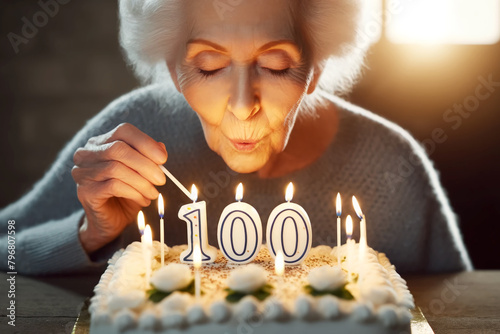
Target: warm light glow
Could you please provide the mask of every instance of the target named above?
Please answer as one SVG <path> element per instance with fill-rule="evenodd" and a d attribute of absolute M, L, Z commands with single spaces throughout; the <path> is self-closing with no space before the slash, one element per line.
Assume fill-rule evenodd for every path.
<path fill-rule="evenodd" d="M 398 0 L 398 6 L 388 6 L 386 11 L 387 17 L 387 36 L 390 41 L 397 43 L 407 43 L 430 44 L 442 43 L 451 44 L 496 44 L 500 39 L 500 2 L 496 0 L 421 0 L 417 1 L 411 0 Z"/>
<path fill-rule="evenodd" d="M 146 246 L 151 247 L 152 245 L 152 233 L 151 228 L 148 223 L 145 227 L 144 232 L 143 241 Z"/>
<path fill-rule="evenodd" d="M 362 212 L 359 204 L 354 195 L 352 198 L 352 200 L 353 206 L 356 212 L 356 214 L 361 220 L 363 217 L 363 212 Z"/>
<path fill-rule="evenodd" d="M 195 202 L 197 201 L 198 197 L 198 191 L 195 185 L 193 184 L 191 188 L 191 196 L 190 196 L 192 201 Z"/>
<path fill-rule="evenodd" d="M 342 209 L 341 198 L 340 193 L 338 193 L 336 199 L 336 208 L 337 216 L 341 216 Z"/>
<path fill-rule="evenodd" d="M 162 219 L 164 216 L 164 203 L 163 198 L 161 194 L 161 192 L 158 197 L 158 209 L 159 215 Z"/>
<path fill-rule="evenodd" d="M 278 276 L 282 276 L 284 272 L 284 257 L 282 252 L 280 251 L 276 254 L 275 263 L 275 272 Z"/>
<path fill-rule="evenodd" d="M 288 186 L 287 186 L 285 199 L 288 203 L 289 202 L 292 200 L 294 191 L 293 183 L 291 181 Z"/>
<path fill-rule="evenodd" d="M 353 223 L 352 219 L 350 215 L 348 215 L 346 219 L 346 234 L 348 239 L 350 239 L 352 237 L 353 231 Z"/>
<path fill-rule="evenodd" d="M 243 196 L 243 187 L 242 183 L 239 183 L 236 190 L 236 195 L 235 197 L 236 201 L 240 202 L 242 200 Z"/>
<path fill-rule="evenodd" d="M 138 228 L 140 233 L 141 237 L 144 235 L 145 225 L 145 220 L 144 215 L 142 211 L 139 211 L 137 219 Z"/>
<path fill-rule="evenodd" d="M 200 246 L 197 242 L 194 246 L 193 251 L 193 262 L 194 268 L 199 269 L 201 266 L 202 262 L 202 258 Z"/>

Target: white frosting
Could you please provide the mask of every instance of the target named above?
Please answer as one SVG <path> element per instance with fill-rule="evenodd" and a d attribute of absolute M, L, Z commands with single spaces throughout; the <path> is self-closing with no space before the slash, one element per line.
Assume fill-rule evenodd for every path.
<path fill-rule="evenodd" d="M 337 289 L 341 287 L 346 284 L 346 275 L 340 267 L 322 266 L 323 267 L 318 267 L 311 270 L 308 276 L 308 280 L 310 285 L 315 289 L 319 291 L 332 291 Z"/>
<path fill-rule="evenodd" d="M 227 280 L 227 284 L 229 288 L 235 291 L 246 293 L 251 293 L 257 290 L 264 285 L 267 281 L 267 274 L 265 270 L 260 266 L 252 263 L 252 264 L 245 265 L 233 270 L 230 274 Z"/>
<path fill-rule="evenodd" d="M 150 280 L 151 284 L 153 284 L 155 288 L 162 291 L 169 292 L 181 289 L 186 287 L 191 282 L 193 278 L 191 269 L 188 265 L 184 264 L 174 263 L 170 263 L 162 267 L 154 272 Z"/>
<path fill-rule="evenodd" d="M 210 317 L 213 321 L 217 323 L 221 323 L 229 319 L 229 318 L 231 314 L 230 310 L 225 301 L 216 301 L 211 305 L 210 310 Z"/>
<path fill-rule="evenodd" d="M 350 260 L 352 274 L 359 280 L 348 283 L 347 288 L 357 300 L 350 301 L 329 295 L 313 297 L 304 293 L 303 287 L 309 284 L 317 290 L 334 290 L 344 284 L 346 278 L 342 269 L 337 266 L 336 253 L 343 254 L 347 251 L 343 245 L 339 251 L 326 246 L 313 248 L 308 257 L 301 265 L 287 268 L 283 281 L 277 281 L 274 271 L 274 261 L 263 247 L 253 264 L 244 266 L 230 265 L 221 255 L 215 263 L 203 266 L 200 271 L 203 294 L 199 303 L 195 303 L 195 298 L 188 293 L 174 292 L 156 304 L 146 298 L 146 285 L 144 271 L 144 260 L 140 243 L 132 243 L 127 249 L 117 252 L 109 261 L 109 265 L 95 288 L 89 309 L 93 328 L 111 326 L 113 333 L 121 333 L 126 330 L 151 333 L 172 328 L 203 328 L 216 325 L 227 326 L 260 317 L 264 324 L 285 324 L 293 320 L 294 326 L 303 319 L 312 325 L 317 321 L 331 321 L 331 326 L 337 323 L 363 324 L 366 328 L 376 324 L 399 330 L 402 326 L 409 326 L 411 315 L 408 309 L 414 306 L 414 301 L 404 281 L 384 254 L 370 250 L 362 266 L 357 258 L 359 244 L 352 245 L 354 255 Z M 159 254 L 160 244 L 156 241 L 153 245 L 152 270 L 152 284 L 165 291 L 182 287 L 181 282 L 191 282 L 192 268 L 178 264 L 180 254 L 187 246 L 173 246 L 165 257 L 166 266 L 161 268 Z M 232 305 L 224 300 L 227 294 L 224 290 L 228 286 L 234 290 L 249 293 L 261 287 L 267 282 L 274 286 L 273 294 L 262 302 L 251 296 L 247 296 Z M 341 268 L 346 269 L 344 260 Z"/>

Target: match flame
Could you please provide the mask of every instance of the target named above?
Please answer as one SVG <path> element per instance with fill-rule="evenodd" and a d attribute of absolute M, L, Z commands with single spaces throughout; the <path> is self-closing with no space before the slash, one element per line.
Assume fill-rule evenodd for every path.
<path fill-rule="evenodd" d="M 194 246 L 193 253 L 193 262 L 194 268 L 199 269 L 201 266 L 202 262 L 202 258 L 200 246 L 197 242 Z"/>
<path fill-rule="evenodd" d="M 242 183 L 239 183 L 236 190 L 236 195 L 235 197 L 236 201 L 240 202 L 242 200 L 243 196 L 243 187 Z"/>
<path fill-rule="evenodd" d="M 162 196 L 161 193 L 160 193 L 158 197 L 158 209 L 159 215 L 162 219 L 164 216 L 164 201 Z"/>
<path fill-rule="evenodd" d="M 362 219 L 363 217 L 363 213 L 357 200 L 354 195 L 352 198 L 352 200 L 353 206 L 359 219 Z"/>
<path fill-rule="evenodd" d="M 149 247 L 152 247 L 152 233 L 151 228 L 148 223 L 145 227 L 144 231 L 144 235 L 143 240 L 144 244 Z"/>
<path fill-rule="evenodd" d="M 346 234 L 348 239 L 350 239 L 352 237 L 353 231 L 353 223 L 352 219 L 350 215 L 348 215 L 346 219 Z"/>
<path fill-rule="evenodd" d="M 336 199 L 336 208 L 337 216 L 339 216 L 340 218 L 342 211 L 342 206 L 340 193 L 338 193 Z"/>
<path fill-rule="evenodd" d="M 292 200 L 294 191 L 293 183 L 291 181 L 288 186 L 287 186 L 285 199 L 288 203 L 289 202 Z"/>
<path fill-rule="evenodd" d="M 191 200 L 194 202 L 196 202 L 198 198 L 198 191 L 195 185 L 193 184 L 191 188 Z"/>
<path fill-rule="evenodd" d="M 144 215 L 142 211 L 139 211 L 137 221 L 138 227 L 141 237 L 144 235 L 145 225 L 145 220 Z"/>
<path fill-rule="evenodd" d="M 275 264 L 275 272 L 278 276 L 282 276 L 284 272 L 284 257 L 282 252 L 280 251 L 278 251 L 277 255 L 276 253 Z"/>

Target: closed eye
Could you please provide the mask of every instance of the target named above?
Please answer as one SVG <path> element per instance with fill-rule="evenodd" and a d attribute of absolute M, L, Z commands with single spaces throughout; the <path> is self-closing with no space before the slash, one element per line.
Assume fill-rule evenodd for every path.
<path fill-rule="evenodd" d="M 277 70 L 269 68 L 263 68 L 273 75 L 278 76 L 282 76 L 287 74 L 290 69 L 291 68 L 280 69 L 282 70 Z"/>
<path fill-rule="evenodd" d="M 205 77 L 209 77 L 213 76 L 223 68 L 218 68 L 220 69 L 210 70 L 209 71 L 207 70 L 199 69 L 199 73 L 203 76 Z"/>

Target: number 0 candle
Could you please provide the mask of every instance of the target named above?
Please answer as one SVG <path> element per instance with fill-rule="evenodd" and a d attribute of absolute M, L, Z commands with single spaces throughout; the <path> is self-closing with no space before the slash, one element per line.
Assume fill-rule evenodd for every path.
<path fill-rule="evenodd" d="M 243 197 L 243 187 L 241 183 L 237 186 L 236 195 L 236 203 L 229 204 L 222 212 L 218 225 L 218 232 L 217 232 L 219 247 L 223 254 L 230 262 L 244 264 L 252 261 L 258 255 L 262 241 L 262 224 L 258 213 L 255 208 L 248 204 L 241 201 Z"/>
<path fill-rule="evenodd" d="M 193 184 L 191 191 L 191 198 L 194 202 L 182 206 L 178 213 L 178 217 L 186 222 L 187 226 L 187 237 L 188 249 L 181 253 L 180 258 L 181 262 L 186 263 L 193 263 L 193 245 L 198 244 L 199 243 L 202 257 L 201 261 L 203 262 L 210 263 L 215 261 L 217 254 L 217 249 L 208 244 L 207 227 L 206 205 L 205 201 L 196 202 L 198 195 L 197 189 Z"/>
<path fill-rule="evenodd" d="M 299 265 L 306 257 L 310 250 L 312 241 L 312 231 L 309 218 L 305 210 L 299 205 L 295 203 L 291 203 L 293 196 L 293 185 L 291 182 L 287 188 L 285 198 L 286 202 L 277 206 L 271 213 L 268 220 L 266 233 L 267 247 L 274 260 L 279 250 L 283 253 L 285 265 Z"/>

